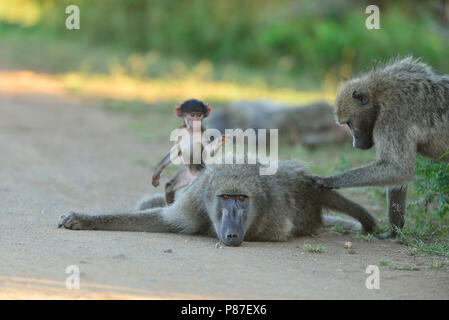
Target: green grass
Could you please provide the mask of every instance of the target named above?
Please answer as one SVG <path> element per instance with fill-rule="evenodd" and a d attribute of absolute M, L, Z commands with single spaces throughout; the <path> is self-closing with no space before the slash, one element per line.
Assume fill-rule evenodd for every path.
<path fill-rule="evenodd" d="M 443 269 L 444 267 L 449 265 L 449 260 L 445 260 L 447 261 L 439 261 L 433 262 L 430 266 L 430 267 L 432 270 L 436 270 Z"/>
<path fill-rule="evenodd" d="M 449 164 L 441 163 L 436 163 L 430 160 L 418 156 L 415 172 L 414 182 L 408 193 L 409 197 L 409 204 L 407 208 L 407 217 L 405 227 L 399 231 L 399 240 L 410 247 L 415 248 L 418 254 L 429 255 L 449 256 Z"/>
<path fill-rule="evenodd" d="M 387 259 L 382 259 L 379 261 L 379 265 L 383 266 L 387 266 L 389 264 L 389 260 Z"/>
<path fill-rule="evenodd" d="M 305 250 L 312 253 L 320 253 L 324 252 L 325 248 L 324 246 L 320 245 L 313 246 L 309 244 L 305 244 L 304 247 Z"/>
<path fill-rule="evenodd" d="M 56 37 L 36 27 L 26 29 L 0 22 L 0 42 L 2 46 L 0 53 L 0 61 L 7 61 L 10 67 L 53 73 L 81 72 L 88 74 L 124 74 L 136 79 L 157 78 L 173 80 L 183 78 L 198 78 L 210 81 L 222 81 L 231 82 L 242 85 L 259 85 L 273 87 L 286 87 L 304 90 L 312 90 L 321 86 L 321 82 L 315 76 L 313 80 L 310 76 L 304 74 L 299 78 L 297 74 L 287 73 L 273 65 L 264 67 L 253 68 L 237 61 L 219 62 L 213 62 L 205 58 L 201 59 L 189 57 L 184 54 L 168 54 L 153 50 L 137 53 L 124 47 L 111 44 L 100 44 L 92 45 L 85 41 L 73 40 Z"/>
<path fill-rule="evenodd" d="M 368 242 L 373 242 L 375 238 L 374 238 L 373 234 L 364 234 L 361 232 L 357 232 L 356 234 L 352 236 L 353 239 L 360 240 Z"/>
<path fill-rule="evenodd" d="M 391 269 L 395 270 L 412 271 L 417 271 L 421 270 L 413 265 L 399 265 L 391 264 L 389 265 Z"/>
<path fill-rule="evenodd" d="M 265 69 L 273 82 L 280 73 L 294 75 L 300 73 L 306 75 L 308 80 L 323 79 L 328 73 L 348 75 L 352 69 L 359 70 L 367 67 L 373 60 L 388 58 L 395 55 L 412 53 L 423 57 L 434 65 L 447 71 L 448 67 L 446 58 L 449 54 L 449 45 L 447 41 L 447 25 L 440 21 L 434 2 L 414 1 L 412 6 L 405 2 L 383 2 L 379 4 L 381 12 L 381 29 L 372 31 L 365 28 L 365 2 L 353 1 L 335 4 L 326 0 L 316 0 L 311 6 L 302 1 L 286 0 L 244 1 L 233 0 L 225 1 L 193 0 L 188 2 L 160 0 L 145 1 L 139 0 L 124 1 L 116 0 L 75 0 L 69 1 L 27 0 L 40 5 L 40 17 L 35 28 L 59 38 L 90 45 L 112 45 L 133 52 L 144 52 L 155 50 L 164 53 L 182 53 L 182 57 L 195 57 L 197 61 L 206 59 L 216 64 L 231 64 L 230 70 L 223 69 L 222 74 L 239 72 L 239 64 L 256 69 Z M 81 30 L 69 31 L 64 26 L 66 16 L 64 10 L 68 3 L 79 5 L 81 13 Z M 0 19 L 7 22 L 8 11 L 26 20 L 28 10 L 17 0 L 2 0 L 7 5 L 1 7 Z M 16 2 L 15 8 L 7 9 L 10 2 Z"/>
<path fill-rule="evenodd" d="M 335 225 L 331 228 L 332 231 L 342 235 L 344 234 L 348 234 L 350 231 L 346 229 L 343 225 L 337 225 L 339 224 Z"/>

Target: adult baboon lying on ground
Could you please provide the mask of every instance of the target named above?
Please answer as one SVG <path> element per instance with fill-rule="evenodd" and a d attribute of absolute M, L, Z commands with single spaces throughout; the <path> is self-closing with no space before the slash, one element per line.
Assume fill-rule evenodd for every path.
<path fill-rule="evenodd" d="M 285 241 L 292 237 L 310 234 L 323 224 L 328 225 L 342 224 L 352 229 L 360 229 L 360 223 L 336 217 L 322 216 L 322 208 L 326 208 L 347 214 L 358 220 L 366 231 L 372 231 L 376 224 L 374 218 L 361 206 L 347 199 L 337 192 L 316 186 L 313 178 L 307 174 L 305 166 L 295 161 L 280 161 L 276 175 L 259 175 L 260 164 L 231 164 L 207 166 L 192 184 L 184 189 L 172 205 L 166 207 L 163 195 L 156 195 L 138 205 L 140 211 L 110 214 L 89 215 L 72 212 L 61 216 L 58 226 L 70 229 L 163 232 L 174 232 L 217 236 L 222 243 L 229 246 L 239 246 L 243 240 L 254 241 Z"/>

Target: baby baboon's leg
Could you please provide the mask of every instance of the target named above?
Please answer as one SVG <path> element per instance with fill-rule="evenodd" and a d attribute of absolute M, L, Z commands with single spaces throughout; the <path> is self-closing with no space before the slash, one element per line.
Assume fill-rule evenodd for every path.
<path fill-rule="evenodd" d="M 172 204 L 175 200 L 175 195 L 176 191 L 190 184 L 196 177 L 191 174 L 189 169 L 187 167 L 182 169 L 175 173 L 175 175 L 166 183 L 165 188 L 165 200 L 167 204 Z"/>
<path fill-rule="evenodd" d="M 157 207 L 163 207 L 167 205 L 163 194 L 156 194 L 152 196 L 146 196 L 139 200 L 136 206 L 136 210 L 140 211 Z"/>
<path fill-rule="evenodd" d="M 383 234 L 379 235 L 380 238 L 396 238 L 397 234 L 396 228 L 402 229 L 405 223 L 406 201 L 407 189 L 407 185 L 399 186 L 389 187 L 387 191 L 387 196 L 388 210 L 390 225 L 390 231 Z"/>
<path fill-rule="evenodd" d="M 175 192 L 173 189 L 174 186 L 176 182 L 176 180 L 178 176 L 181 171 L 178 171 L 174 176 L 169 179 L 169 180 L 165 185 L 165 200 L 167 204 L 171 204 L 174 202 L 175 198 Z"/>

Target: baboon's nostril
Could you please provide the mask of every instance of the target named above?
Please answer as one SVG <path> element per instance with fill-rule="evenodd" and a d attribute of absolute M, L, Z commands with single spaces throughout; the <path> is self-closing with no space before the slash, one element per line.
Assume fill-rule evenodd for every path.
<path fill-rule="evenodd" d="M 228 233 L 227 238 L 237 238 L 238 237 L 237 234 L 229 234 Z"/>

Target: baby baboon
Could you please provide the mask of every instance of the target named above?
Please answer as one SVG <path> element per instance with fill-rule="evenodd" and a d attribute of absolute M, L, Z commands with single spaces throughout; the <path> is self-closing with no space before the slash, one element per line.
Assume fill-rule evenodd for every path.
<path fill-rule="evenodd" d="M 163 206 L 163 195 L 155 195 L 138 207 L 150 208 L 142 211 L 124 213 L 92 215 L 74 213 L 72 212 L 61 216 L 58 226 L 69 229 L 110 230 L 160 232 L 174 232 L 217 236 L 222 243 L 229 246 L 239 246 L 243 240 L 252 241 L 285 241 L 289 238 L 313 233 L 321 224 L 330 225 L 340 224 L 354 229 L 361 228 L 357 222 L 335 217 L 322 216 L 322 207 L 345 213 L 360 221 L 365 231 L 372 231 L 376 224 L 374 218 L 361 206 L 347 199 L 335 191 L 317 186 L 302 164 L 294 161 L 281 161 L 275 175 L 259 175 L 260 164 L 231 164 L 207 166 L 191 184 L 182 190 L 180 197 L 170 206 Z"/>
<path fill-rule="evenodd" d="M 333 107 L 325 102 L 318 102 L 299 107 L 287 106 L 277 103 L 265 101 L 241 101 L 231 103 L 221 110 L 215 111 L 213 115 L 204 121 L 206 128 L 216 128 L 224 134 L 226 129 L 234 129 L 239 128 L 245 130 L 249 128 L 256 129 L 279 129 L 279 140 L 292 144 L 301 144 L 309 147 L 313 147 L 326 144 L 341 143 L 349 140 L 350 136 L 347 129 L 335 124 Z"/>
<path fill-rule="evenodd" d="M 396 237 L 396 228 L 402 228 L 404 224 L 407 184 L 412 180 L 417 153 L 437 161 L 449 162 L 449 155 L 441 157 L 449 148 L 449 76 L 436 74 L 428 65 L 409 57 L 402 60 L 393 61 L 345 83 L 340 91 L 336 100 L 336 116 L 339 124 L 348 126 L 353 136 L 353 146 L 362 149 L 369 149 L 374 145 L 376 149 L 376 161 L 367 165 L 316 180 L 319 184 L 331 188 L 340 188 L 370 186 L 388 186 L 388 208 L 391 230 L 380 237 Z"/>
<path fill-rule="evenodd" d="M 176 104 L 174 110 L 176 116 L 184 118 L 184 124 L 178 128 L 179 138 L 170 150 L 156 166 L 153 173 L 152 180 L 153 186 L 158 186 L 161 174 L 166 167 L 173 161 L 172 157 L 187 160 L 187 166 L 176 173 L 165 185 L 166 202 L 170 204 L 174 201 L 176 192 L 178 190 L 185 187 L 195 179 L 204 166 L 203 161 L 200 157 L 197 162 L 192 155 L 195 150 L 195 145 L 198 149 L 199 153 L 201 157 L 205 143 L 209 144 L 210 155 L 213 155 L 221 146 L 225 141 L 224 137 L 215 141 L 203 141 L 202 136 L 204 128 L 201 122 L 211 114 L 211 106 L 195 99 L 190 99 L 180 104 Z M 185 135 L 187 138 L 181 138 Z"/>

